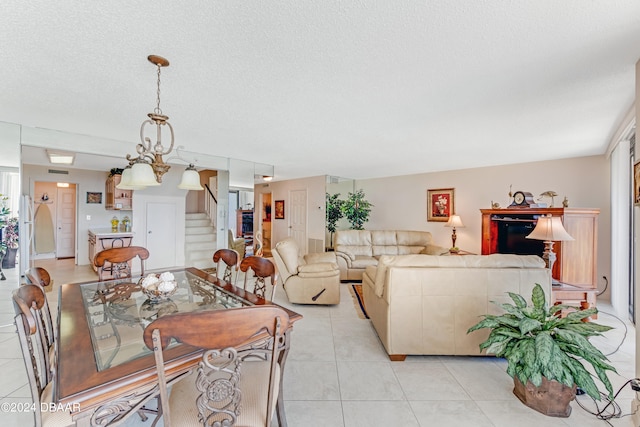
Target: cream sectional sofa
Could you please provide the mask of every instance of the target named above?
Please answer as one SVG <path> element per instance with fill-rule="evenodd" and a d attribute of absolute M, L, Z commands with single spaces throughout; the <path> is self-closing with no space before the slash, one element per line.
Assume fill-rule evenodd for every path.
<path fill-rule="evenodd" d="M 379 257 L 385 255 L 426 254 L 437 255 L 448 253 L 448 249 L 432 244 L 432 236 L 430 232 L 401 230 L 342 230 L 336 232 L 334 238 L 334 250 L 337 258 L 341 281 L 353 280 L 361 281 L 366 267 L 377 265 Z"/>
<path fill-rule="evenodd" d="M 489 255 L 445 256 L 410 255 L 402 256 L 381 256 L 378 265 L 367 267 L 363 279 L 364 304 L 374 327 L 391 360 L 403 360 L 408 355 L 480 355 L 479 344 L 488 337 L 489 330 L 482 330 L 467 334 L 467 329 L 477 323 L 483 314 L 497 314 L 501 309 L 489 301 L 512 302 L 507 292 L 517 293 L 529 300 L 535 283 L 539 283 L 545 291 L 548 302 L 551 289 L 551 274 L 540 257 L 532 255 L 516 255 L 495 254 Z"/>

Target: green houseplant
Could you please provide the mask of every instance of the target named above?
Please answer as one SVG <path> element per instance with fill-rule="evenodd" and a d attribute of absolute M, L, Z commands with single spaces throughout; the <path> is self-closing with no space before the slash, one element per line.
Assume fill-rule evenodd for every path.
<path fill-rule="evenodd" d="M 333 234 L 337 228 L 337 222 L 343 217 L 342 208 L 343 201 L 338 198 L 340 195 L 339 193 L 331 195 L 328 193 L 326 193 L 326 218 L 327 230 L 331 233 L 330 238 L 330 247 L 334 246 L 333 245 Z"/>
<path fill-rule="evenodd" d="M 364 230 L 363 226 L 368 220 L 373 205 L 365 199 L 365 192 L 361 189 L 354 192 L 349 192 L 346 200 L 342 204 L 342 209 L 343 215 L 347 218 L 351 225 L 351 229 L 358 230 Z"/>
<path fill-rule="evenodd" d="M 613 397 L 612 385 L 607 376 L 607 371 L 615 371 L 604 354 L 588 341 L 588 337 L 599 335 L 613 328 L 584 320 L 598 313 L 596 308 L 582 309 L 570 312 L 566 317 L 560 318 L 561 311 L 572 307 L 565 305 L 556 305 L 548 308 L 542 287 L 536 283 L 532 293 L 532 305 L 528 305 L 523 297 L 514 293 L 508 293 L 514 303 L 497 304 L 506 312 L 501 315 L 484 315 L 484 319 L 469 329 L 468 333 L 485 328 L 491 329 L 489 336 L 480 346 L 480 350 L 486 349 L 487 353 L 506 358 L 508 362 L 507 373 L 514 378 L 514 393 L 523 403 L 545 414 L 555 416 L 569 416 L 571 410 L 569 403 L 575 396 L 576 385 L 594 399 L 600 400 L 600 394 L 592 376 L 584 366 L 583 362 L 589 363 L 609 393 L 609 398 Z M 560 405 L 559 391 L 545 393 L 551 402 L 540 401 L 545 394 L 535 389 L 550 384 L 562 387 L 569 398 Z"/>

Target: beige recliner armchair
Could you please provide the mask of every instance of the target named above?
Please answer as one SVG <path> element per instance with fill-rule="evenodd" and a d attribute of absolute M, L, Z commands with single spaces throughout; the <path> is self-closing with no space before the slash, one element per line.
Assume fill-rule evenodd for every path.
<path fill-rule="evenodd" d="M 233 230 L 228 229 L 228 241 L 229 249 L 232 249 L 238 252 L 240 260 L 244 258 L 245 255 L 246 245 L 245 239 L 242 237 L 234 237 Z"/>
<path fill-rule="evenodd" d="M 288 298 L 291 303 L 306 304 L 338 304 L 340 300 L 340 272 L 336 262 L 335 254 L 331 252 L 327 253 L 311 254 L 305 255 L 302 259 L 298 254 L 298 248 L 295 240 L 288 238 L 276 244 L 273 250 L 273 255 L 283 287 Z"/>

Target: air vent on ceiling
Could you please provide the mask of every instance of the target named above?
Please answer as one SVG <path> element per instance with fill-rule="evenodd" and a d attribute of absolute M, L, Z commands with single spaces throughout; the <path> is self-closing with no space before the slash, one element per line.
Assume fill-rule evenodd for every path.
<path fill-rule="evenodd" d="M 50 169 L 49 168 L 48 173 L 53 174 L 61 174 L 68 175 L 69 173 L 69 171 L 63 170 L 58 170 Z"/>

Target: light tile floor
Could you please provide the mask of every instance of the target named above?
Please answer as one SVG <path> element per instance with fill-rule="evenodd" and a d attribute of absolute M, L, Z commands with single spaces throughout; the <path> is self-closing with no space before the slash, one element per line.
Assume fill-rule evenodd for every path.
<path fill-rule="evenodd" d="M 390 362 L 369 321 L 357 318 L 347 284 L 342 284 L 340 304 L 334 307 L 290 305 L 281 291 L 275 301 L 302 314 L 304 318 L 295 324 L 290 355 L 286 366 L 284 396 L 289 427 L 349 427 L 504 426 L 602 426 L 607 424 L 582 410 L 574 401 L 571 417 L 564 419 L 546 417 L 522 405 L 512 393 L 513 385 L 511 378 L 505 373 L 506 362 L 488 357 L 408 357 L 405 362 Z M 5 270 L 8 279 L 0 283 L 0 403 L 30 401 L 25 371 L 13 322 L 13 309 L 10 298 L 11 292 L 18 284 L 17 269 Z M 625 341 L 622 322 L 602 312 L 598 322 L 617 328 L 594 341 L 603 352 L 610 353 L 622 342 L 620 349 L 609 357 L 621 375 L 611 375 L 615 390 L 634 376 L 635 331 L 629 323 Z M 38 261 L 38 265 L 48 268 L 57 284 L 73 281 L 89 280 L 96 277 L 89 266 L 77 267 L 70 260 L 61 262 Z M 0 413 L 0 426 L 33 425 L 32 414 Z M 634 393 L 627 385 L 616 399 L 624 414 L 629 414 Z M 613 426 L 633 426 L 631 416 L 610 420 Z M 126 422 L 127 427 L 149 426 L 152 422 L 143 423 L 134 415 Z M 47 294 L 53 307 L 57 306 L 57 290 Z M 592 401 L 587 397 L 577 397 L 587 407 L 594 409 Z M 600 305 L 601 311 L 612 311 L 605 305 Z"/>

